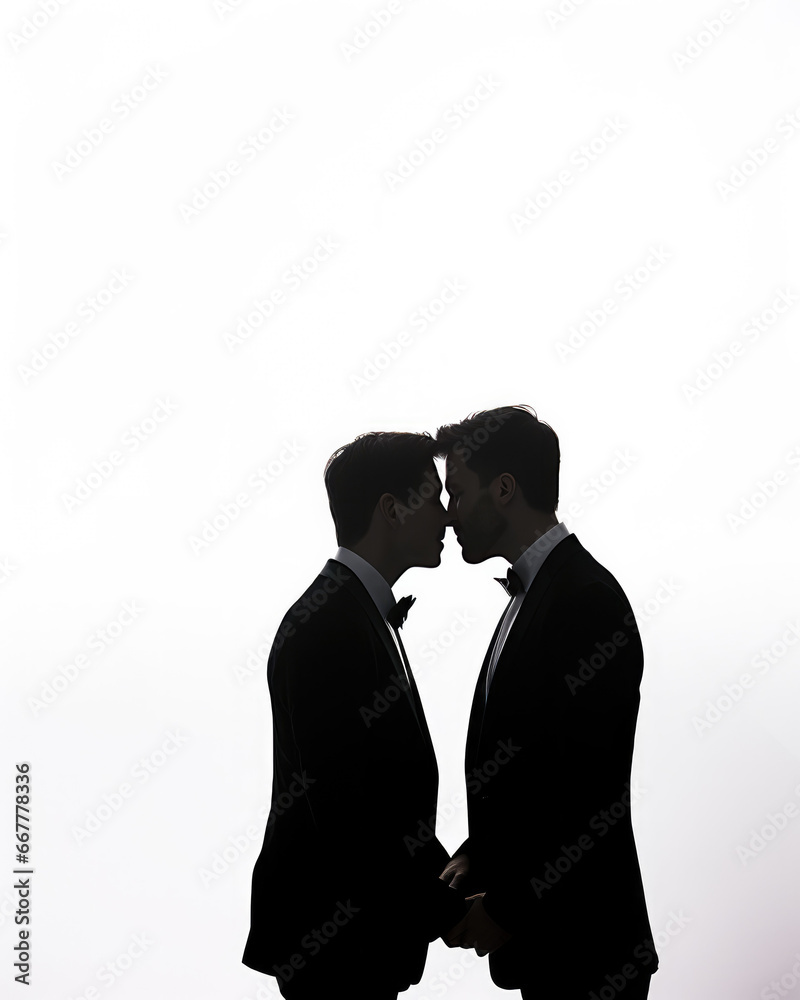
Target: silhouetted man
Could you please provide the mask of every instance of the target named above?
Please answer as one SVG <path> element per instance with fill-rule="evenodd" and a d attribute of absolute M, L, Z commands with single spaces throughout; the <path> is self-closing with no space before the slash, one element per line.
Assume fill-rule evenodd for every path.
<path fill-rule="evenodd" d="M 478 563 L 498 554 L 513 565 L 503 583 L 510 600 L 490 643 L 477 683 L 469 723 L 466 753 L 469 835 L 441 876 L 466 893 L 483 893 L 447 941 L 488 954 L 493 982 L 504 988 L 521 988 L 523 998 L 586 1000 L 618 995 L 630 1000 L 645 998 L 657 965 L 631 824 L 630 773 L 643 663 L 642 646 L 631 607 L 619 583 L 556 517 L 560 455 L 557 435 L 526 408 L 511 407 L 481 412 L 462 422 L 440 428 L 437 439 L 446 458 L 446 481 L 455 530 L 465 562 Z"/>
<path fill-rule="evenodd" d="M 325 482 L 340 548 L 280 623 L 267 666 L 273 721 L 273 769 L 272 802 L 264 843 L 253 873 L 250 930 L 243 963 L 275 977 L 286 998 L 393 998 L 421 978 L 429 942 L 453 928 L 469 908 L 459 893 L 438 877 L 449 856 L 434 834 L 438 784 L 437 764 L 419 696 L 398 632 L 410 599 L 396 602 L 390 587 L 411 566 L 438 567 L 449 517 L 439 498 L 442 487 L 433 459 L 438 447 L 430 435 L 403 433 L 364 434 L 334 454 L 325 468 Z"/>

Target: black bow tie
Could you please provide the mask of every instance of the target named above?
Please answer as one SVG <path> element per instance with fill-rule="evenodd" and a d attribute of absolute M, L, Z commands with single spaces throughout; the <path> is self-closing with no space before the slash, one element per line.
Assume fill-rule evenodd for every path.
<path fill-rule="evenodd" d="M 386 616 L 387 622 L 396 629 L 401 628 L 407 617 L 408 611 L 417 598 L 409 595 L 400 599 L 389 611 Z"/>
<path fill-rule="evenodd" d="M 520 577 L 511 567 L 507 573 L 507 577 L 503 578 L 495 578 L 512 598 L 518 594 L 524 592 L 524 586 Z"/>

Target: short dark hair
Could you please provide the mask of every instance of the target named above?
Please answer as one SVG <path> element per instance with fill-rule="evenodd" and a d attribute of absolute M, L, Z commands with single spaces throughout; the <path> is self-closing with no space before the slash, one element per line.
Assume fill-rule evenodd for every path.
<path fill-rule="evenodd" d="M 347 546 L 357 543 L 367 532 L 377 502 L 384 493 L 389 493 L 403 503 L 427 481 L 425 476 L 440 450 L 435 440 L 429 433 L 395 432 L 367 432 L 340 448 L 329 459 L 324 470 L 324 478 L 339 545 Z"/>
<path fill-rule="evenodd" d="M 551 427 L 539 419 L 532 407 L 518 405 L 477 412 L 460 422 L 443 426 L 436 432 L 440 455 L 452 453 L 463 461 L 466 467 L 478 475 L 481 487 L 485 487 L 501 473 L 508 472 L 514 476 L 527 503 L 533 508 L 545 511 L 554 511 L 558 505 L 560 452 L 558 437 Z"/>

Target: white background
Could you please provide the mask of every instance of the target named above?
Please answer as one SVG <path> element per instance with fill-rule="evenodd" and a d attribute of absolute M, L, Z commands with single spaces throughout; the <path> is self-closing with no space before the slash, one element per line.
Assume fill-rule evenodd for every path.
<path fill-rule="evenodd" d="M 265 655 L 280 618 L 336 548 L 321 473 L 330 453 L 365 429 L 430 430 L 485 407 L 527 402 L 559 433 L 562 452 L 561 514 L 585 546 L 619 578 L 638 612 L 647 656 L 636 747 L 634 823 L 660 965 L 651 998 L 746 1000 L 794 993 L 800 940 L 797 900 L 800 798 L 797 655 L 798 601 L 797 510 L 800 119 L 800 14 L 791 0 L 646 3 L 639 0 L 353 3 L 180 0 L 9 0 L 3 6 L 3 136 L 14 148 L 2 161 L 0 268 L 5 287 L 2 385 L 3 469 L 0 603 L 4 625 L 0 977 L 14 988 L 13 765 L 30 760 L 33 792 L 32 1000 L 96 996 L 251 1000 L 273 994 L 275 982 L 242 966 L 252 867 L 260 847 L 272 769 Z M 465 834 L 463 746 L 474 679 L 505 598 L 492 578 L 505 570 L 501 561 L 466 567 L 450 534 L 441 570 L 411 570 L 395 589 L 419 598 L 404 631 L 441 765 L 439 838 L 452 850 Z M 485 962 L 435 943 L 414 998 L 497 996 Z M 253 304 L 279 288 L 285 298 L 266 318 Z M 464 290 L 445 308 L 435 301 L 447 281 Z M 457 613 L 475 619 L 462 636 L 451 632 Z M 260 492 L 251 478 L 260 466 L 273 470 Z M 217 517 L 217 538 L 192 542 Z"/>

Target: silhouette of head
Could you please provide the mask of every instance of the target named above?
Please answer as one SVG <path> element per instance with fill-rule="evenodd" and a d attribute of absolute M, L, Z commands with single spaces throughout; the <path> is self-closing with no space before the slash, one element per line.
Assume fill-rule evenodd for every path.
<path fill-rule="evenodd" d="M 508 529 L 511 518 L 529 517 L 536 514 L 552 516 L 558 504 L 558 481 L 560 458 L 558 437 L 549 425 L 539 420 L 532 408 L 519 405 L 477 412 L 461 422 L 442 426 L 437 433 L 438 452 L 446 458 L 445 486 L 450 497 L 448 511 L 453 518 L 453 527 L 462 550 L 462 558 L 469 563 L 477 563 L 500 553 L 498 545 Z"/>
<path fill-rule="evenodd" d="M 434 567 L 440 564 L 444 533 L 450 518 L 440 499 L 442 484 L 433 461 L 440 449 L 433 437 L 426 433 L 386 432 L 369 432 L 337 450 L 327 462 L 324 476 L 338 544 L 350 548 L 367 538 L 402 554 L 405 565 Z"/>

